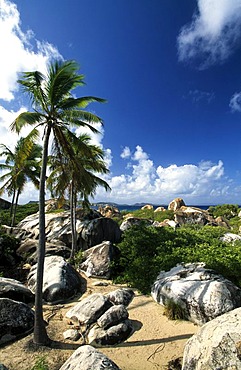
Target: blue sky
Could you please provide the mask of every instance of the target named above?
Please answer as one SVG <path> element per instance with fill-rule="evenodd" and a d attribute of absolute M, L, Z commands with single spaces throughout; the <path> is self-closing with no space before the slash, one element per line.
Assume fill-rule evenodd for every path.
<path fill-rule="evenodd" d="M 95 200 L 131 204 L 138 202 L 166 204 L 176 197 L 182 197 L 187 204 L 202 204 L 241 203 L 241 0 L 69 0 L 53 1 L 0 0 L 0 45 L 1 51 L 0 72 L 0 129 L 1 141 L 13 147 L 18 138 L 8 132 L 9 125 L 18 114 L 28 107 L 16 84 L 17 73 L 26 70 L 44 70 L 49 60 L 54 57 L 76 60 L 80 65 L 80 72 L 85 75 L 86 86 L 76 91 L 76 95 L 94 95 L 108 99 L 108 104 L 91 104 L 89 109 L 102 117 L 105 123 L 102 134 L 92 139 L 106 151 L 106 159 L 110 172 L 106 179 L 112 189 L 109 194 L 98 188 Z M 25 203 L 39 196 L 30 183 L 22 195 L 19 202 Z"/>

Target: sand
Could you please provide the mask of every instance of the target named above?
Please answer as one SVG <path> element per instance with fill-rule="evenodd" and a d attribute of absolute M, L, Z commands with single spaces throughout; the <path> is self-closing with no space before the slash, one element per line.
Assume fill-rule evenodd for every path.
<path fill-rule="evenodd" d="M 165 316 L 163 307 L 159 305 L 149 296 L 142 295 L 135 290 L 136 296 L 128 307 L 129 317 L 132 320 L 136 330 L 132 336 L 125 342 L 116 346 L 99 348 L 100 351 L 104 353 L 118 365 L 121 370 L 142 370 L 171 369 L 168 365 L 169 361 L 182 357 L 184 347 L 186 342 L 199 328 L 192 323 L 185 321 L 174 321 L 170 320 Z M 96 279 L 87 279 L 87 289 L 84 295 L 77 297 L 72 301 L 67 304 L 52 306 L 44 306 L 44 318 L 50 322 L 47 328 L 50 338 L 55 341 L 52 348 L 44 347 L 36 348 L 32 342 L 33 335 L 31 334 L 15 342 L 0 348 L 0 363 L 4 364 L 9 370 L 31 370 L 33 366 L 38 358 L 44 358 L 48 365 L 49 370 L 58 370 L 62 365 L 79 346 L 82 341 L 72 342 L 63 338 L 63 332 L 70 328 L 65 317 L 66 312 L 81 299 L 89 294 L 99 292 L 104 294 L 114 290 L 120 287 L 119 285 L 112 285 L 110 281 L 108 286 L 92 286 Z"/>

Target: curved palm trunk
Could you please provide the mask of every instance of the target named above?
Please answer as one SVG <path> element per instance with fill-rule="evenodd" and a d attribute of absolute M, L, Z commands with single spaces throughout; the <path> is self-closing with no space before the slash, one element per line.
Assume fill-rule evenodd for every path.
<path fill-rule="evenodd" d="M 14 189 L 11 203 L 10 212 L 10 219 L 12 219 L 13 211 L 13 209 L 15 201 L 16 190 Z"/>
<path fill-rule="evenodd" d="M 39 242 L 38 253 L 37 276 L 36 280 L 35 303 L 35 311 L 34 334 L 34 342 L 39 345 L 50 345 L 50 338 L 48 337 L 43 318 L 42 296 L 43 280 L 44 267 L 45 251 L 45 185 L 47 164 L 49 136 L 52 128 L 48 126 L 45 135 L 44 140 L 42 160 L 42 164 L 40 180 L 39 201 Z"/>
<path fill-rule="evenodd" d="M 17 192 L 16 199 L 15 203 L 13 207 L 12 215 L 11 228 L 14 227 L 15 222 L 16 214 L 18 203 L 18 201 L 20 193 L 20 189 L 18 189 Z M 12 233 L 12 228 L 11 231 Z"/>
<path fill-rule="evenodd" d="M 71 253 L 70 258 L 73 259 L 76 252 L 77 247 L 77 243 L 76 224 L 76 196 L 73 181 L 71 181 L 70 188 L 70 206 L 71 224 L 72 243 Z"/>

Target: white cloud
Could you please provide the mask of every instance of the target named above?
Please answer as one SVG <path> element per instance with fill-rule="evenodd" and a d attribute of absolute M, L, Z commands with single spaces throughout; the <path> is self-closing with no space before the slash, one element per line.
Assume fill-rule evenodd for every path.
<path fill-rule="evenodd" d="M 232 97 L 230 101 L 229 107 L 230 106 L 232 112 L 241 112 L 241 92 L 237 93 L 235 93 Z"/>
<path fill-rule="evenodd" d="M 126 148 L 125 146 L 120 156 L 121 158 L 126 159 L 124 158 L 129 158 L 131 156 L 131 152 L 129 147 L 126 146 Z"/>
<path fill-rule="evenodd" d="M 98 189 L 96 200 L 132 204 L 138 202 L 150 202 L 156 204 L 168 203 L 176 197 L 183 197 L 185 201 L 195 204 L 202 203 L 208 203 L 212 204 L 224 202 L 232 194 L 228 180 L 224 178 L 224 166 L 221 160 L 216 164 L 209 161 L 203 161 L 198 164 L 186 164 L 179 166 L 175 164 L 165 167 L 160 165 L 155 166 L 141 146 L 137 146 L 128 166 L 131 171 L 131 175 L 123 174 L 116 176 L 110 176 L 107 180 L 112 189 L 111 193 L 105 193 L 102 189 Z"/>
<path fill-rule="evenodd" d="M 241 27 L 241 0 L 197 0 L 198 10 L 193 16 L 192 22 L 184 26 L 181 30 L 177 40 L 178 48 L 179 61 L 197 61 L 201 68 L 206 68 L 212 64 L 224 62 L 234 51 L 239 46 Z"/>
<path fill-rule="evenodd" d="M 17 81 L 18 72 L 33 70 L 39 70 L 44 72 L 46 69 L 46 63 L 53 57 L 61 57 L 56 47 L 46 42 L 42 42 L 35 39 L 32 31 L 28 31 L 24 33 L 21 29 L 20 15 L 15 4 L 7 0 L 1 0 L 0 25 L 0 48 L 1 52 L 0 65 L 0 70 L 5 72 L 0 74 L 0 98 L 4 100 L 9 101 L 14 98 L 14 94 L 18 88 Z"/>

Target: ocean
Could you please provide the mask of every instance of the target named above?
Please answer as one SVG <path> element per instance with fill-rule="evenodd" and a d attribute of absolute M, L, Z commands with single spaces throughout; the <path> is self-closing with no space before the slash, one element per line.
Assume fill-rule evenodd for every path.
<path fill-rule="evenodd" d="M 120 210 L 118 211 L 126 211 L 131 212 L 142 208 L 145 204 L 139 204 L 129 205 L 123 204 L 125 205 L 119 204 L 113 204 L 109 203 L 108 205 L 112 205 L 117 208 Z M 206 210 L 212 205 L 187 205 L 187 206 L 199 208 L 205 210 Z M 153 205 L 154 209 L 155 209 L 158 207 L 163 207 L 166 209 L 168 209 L 168 205 L 163 205 Z M 92 207 L 97 210 L 99 206 L 103 206 L 103 207 L 108 204 L 106 203 L 107 204 L 102 203 L 104 204 L 98 204 Z"/>

